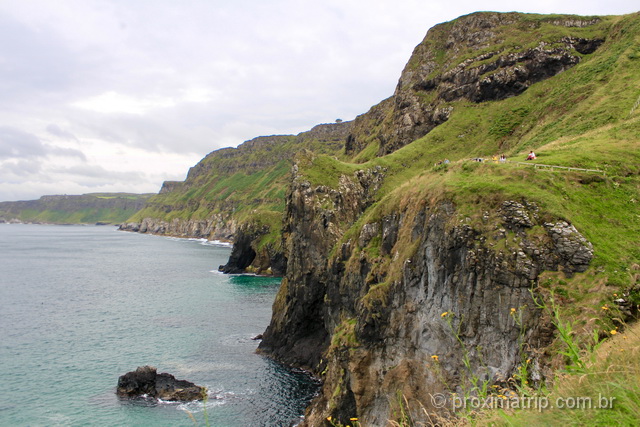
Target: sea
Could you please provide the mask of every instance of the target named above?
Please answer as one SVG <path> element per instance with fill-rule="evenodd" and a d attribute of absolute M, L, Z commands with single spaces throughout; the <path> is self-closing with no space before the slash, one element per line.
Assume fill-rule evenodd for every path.
<path fill-rule="evenodd" d="M 113 226 L 68 226 L 0 223 L 0 426 L 291 426 L 299 422 L 305 407 L 318 390 L 319 384 L 306 373 L 289 368 L 255 352 L 258 342 L 252 338 L 263 332 L 270 320 L 272 305 L 280 283 L 280 279 L 243 275 L 222 275 L 216 269 L 226 262 L 230 252 L 228 245 L 200 240 L 179 239 L 119 231 Z M 206 402 L 175 403 L 143 399 L 128 400 L 118 398 L 115 393 L 118 377 L 143 365 L 155 366 L 157 370 L 208 387 Z"/>

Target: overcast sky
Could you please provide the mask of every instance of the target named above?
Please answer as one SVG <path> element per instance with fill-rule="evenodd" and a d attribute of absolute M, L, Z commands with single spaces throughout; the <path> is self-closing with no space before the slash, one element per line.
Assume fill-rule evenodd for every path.
<path fill-rule="evenodd" d="M 565 0 L 511 1 L 325 0 L 321 1 L 279 0 L 0 0 L 0 201 L 34 199 L 46 194 L 77 194 L 102 191 L 157 192 L 164 180 L 183 180 L 188 169 L 209 152 L 221 147 L 234 146 L 259 135 L 297 134 L 319 123 L 353 119 L 392 93 L 411 52 L 433 25 L 479 10 L 588 14 L 624 14 L 640 10 L 631 0 L 586 0 L 571 3 Z"/>

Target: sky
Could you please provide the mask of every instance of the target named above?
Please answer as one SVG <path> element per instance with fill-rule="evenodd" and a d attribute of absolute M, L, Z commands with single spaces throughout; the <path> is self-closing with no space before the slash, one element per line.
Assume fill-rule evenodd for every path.
<path fill-rule="evenodd" d="M 0 201 L 36 199 L 43 195 L 100 192 L 158 192 L 164 180 L 183 180 L 189 168 L 214 149 L 233 146 L 260 135 L 297 134 L 318 124 L 353 119 L 392 94 L 414 47 L 421 42 L 430 26 L 479 10 L 590 15 L 619 15 L 640 10 L 631 0 L 582 0 L 496 1 L 342 0 L 305 1 L 297 0 L 0 0 Z"/>

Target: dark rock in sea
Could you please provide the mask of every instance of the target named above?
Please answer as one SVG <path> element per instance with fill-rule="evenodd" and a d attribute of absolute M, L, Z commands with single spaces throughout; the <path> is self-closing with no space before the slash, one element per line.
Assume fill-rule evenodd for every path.
<path fill-rule="evenodd" d="M 134 371 L 129 372 L 119 377 L 117 389 L 117 395 L 121 397 L 132 398 L 145 396 L 170 401 L 185 401 L 202 400 L 206 391 L 205 387 L 198 386 L 188 381 L 176 379 L 174 376 L 167 373 L 162 373 L 158 374 L 156 368 L 151 366 L 143 366 Z"/>
<path fill-rule="evenodd" d="M 259 334 L 255 336 L 251 339 L 254 340 L 262 340 L 263 338 L 263 334 Z"/>

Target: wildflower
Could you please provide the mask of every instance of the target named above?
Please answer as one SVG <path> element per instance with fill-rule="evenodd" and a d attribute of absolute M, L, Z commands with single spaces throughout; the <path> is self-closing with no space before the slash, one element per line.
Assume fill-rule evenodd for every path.
<path fill-rule="evenodd" d="M 352 421 L 356 421 L 359 419 L 357 417 L 353 417 L 349 419 Z"/>
<path fill-rule="evenodd" d="M 600 308 L 603 310 L 609 310 L 609 308 L 605 305 Z"/>
<path fill-rule="evenodd" d="M 613 329 L 615 330 L 611 330 L 610 333 L 612 335 L 613 335 L 617 334 L 617 330 Z"/>
<path fill-rule="evenodd" d="M 449 313 L 446 311 L 442 313 L 441 316 L 442 317 L 444 317 L 442 318 L 446 317 Z"/>
<path fill-rule="evenodd" d="M 618 296 L 617 293 L 614 293 L 613 296 L 616 297 Z"/>
<path fill-rule="evenodd" d="M 438 362 L 439 361 L 439 357 L 436 355 L 432 355 L 431 357 L 434 361 Z"/>
<path fill-rule="evenodd" d="M 530 364 L 531 359 L 530 358 L 526 360 L 527 365 L 529 362 Z"/>
<path fill-rule="evenodd" d="M 510 311 L 511 313 L 515 313 L 516 311 L 516 309 L 515 308 L 511 308 Z"/>
<path fill-rule="evenodd" d="M 333 417 L 329 416 L 327 417 L 327 421 L 331 422 L 332 418 Z"/>

